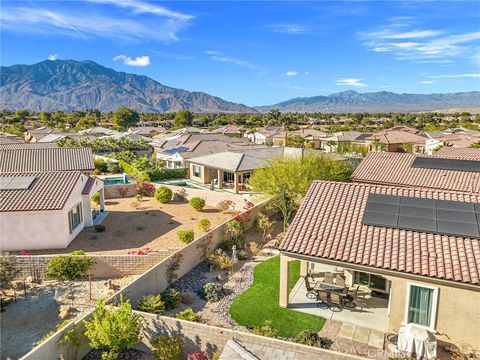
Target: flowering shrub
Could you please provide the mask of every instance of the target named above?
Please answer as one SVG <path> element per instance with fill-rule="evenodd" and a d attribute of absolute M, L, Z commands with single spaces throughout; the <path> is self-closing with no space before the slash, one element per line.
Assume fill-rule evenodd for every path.
<path fill-rule="evenodd" d="M 188 360 L 209 360 L 208 354 L 205 352 L 200 351 L 202 352 L 197 352 L 189 353 L 188 356 Z"/>
<path fill-rule="evenodd" d="M 152 197 L 154 196 L 155 191 L 155 187 L 152 183 L 144 181 L 138 181 L 136 184 L 136 194 L 141 196 Z"/>
<path fill-rule="evenodd" d="M 180 267 L 182 261 L 186 252 L 182 250 L 173 255 L 165 272 L 165 276 L 168 283 L 171 284 L 176 280 L 177 276 L 177 272 Z"/>
<path fill-rule="evenodd" d="M 250 201 L 249 201 L 246 199 L 244 199 L 245 204 L 244 207 L 245 210 L 248 210 L 254 207 L 254 203 Z"/>
<path fill-rule="evenodd" d="M 142 249 L 130 251 L 129 250 L 128 255 L 147 255 L 151 253 L 155 253 L 159 251 L 155 250 L 154 250 L 150 248 L 144 248 Z"/>
<path fill-rule="evenodd" d="M 234 201 L 230 200 L 226 199 L 226 200 L 221 201 L 217 204 L 217 208 L 221 211 L 225 211 L 230 209 L 234 210 L 236 205 Z"/>
<path fill-rule="evenodd" d="M 186 190 L 184 189 L 180 189 L 176 191 L 174 196 L 176 200 L 181 201 L 186 201 L 188 196 L 188 194 Z"/>
<path fill-rule="evenodd" d="M 20 255 L 27 256 L 31 256 L 33 255 L 28 252 L 29 251 L 24 250 L 21 250 L 19 254 Z"/>

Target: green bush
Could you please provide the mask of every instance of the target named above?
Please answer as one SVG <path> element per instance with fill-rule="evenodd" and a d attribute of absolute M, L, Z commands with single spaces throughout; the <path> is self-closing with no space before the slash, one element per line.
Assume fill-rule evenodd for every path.
<path fill-rule="evenodd" d="M 190 199 L 190 203 L 193 208 L 198 211 L 202 211 L 205 206 L 205 200 L 201 198 L 197 197 L 192 197 L 194 198 Z"/>
<path fill-rule="evenodd" d="M 97 169 L 101 171 L 102 172 L 107 172 L 108 170 L 108 165 L 106 161 L 100 158 L 99 159 L 95 159 L 94 162 L 95 169 Z"/>
<path fill-rule="evenodd" d="M 238 261 L 239 260 L 246 260 L 248 259 L 248 255 L 246 251 L 244 250 L 240 250 L 237 254 Z"/>
<path fill-rule="evenodd" d="M 107 165 L 107 172 L 115 174 L 118 173 L 122 172 L 121 171 L 119 164 L 116 162 L 108 162 Z"/>
<path fill-rule="evenodd" d="M 223 287 L 220 283 L 208 283 L 203 286 L 203 294 L 205 299 L 209 302 L 216 302 L 220 300 L 225 296 L 224 292 Z"/>
<path fill-rule="evenodd" d="M 263 325 L 255 326 L 253 327 L 252 332 L 257 335 L 265 336 L 274 338 L 278 336 L 278 332 L 277 331 L 272 325 L 271 321 L 266 320 Z"/>
<path fill-rule="evenodd" d="M 182 178 L 186 178 L 187 176 L 187 169 L 185 168 L 173 169 L 162 168 L 156 167 L 157 168 L 145 170 L 147 171 L 146 172 L 149 177 L 151 181 L 162 181 L 166 180 Z"/>
<path fill-rule="evenodd" d="M 165 304 L 160 295 L 156 294 L 158 295 L 151 295 L 145 296 L 139 301 L 138 305 L 138 309 L 141 311 L 160 315 L 164 313 L 165 309 Z"/>
<path fill-rule="evenodd" d="M 194 322 L 199 320 L 199 316 L 190 308 L 186 308 L 186 309 L 176 314 L 176 318 L 179 319 L 183 320 L 192 321 Z"/>
<path fill-rule="evenodd" d="M 177 232 L 177 235 L 178 239 L 184 243 L 188 244 L 194 240 L 194 231 L 192 230 L 181 230 Z"/>
<path fill-rule="evenodd" d="M 92 197 L 91 199 L 93 203 L 94 203 L 98 205 L 100 204 L 100 193 L 96 192 Z"/>
<path fill-rule="evenodd" d="M 90 321 L 83 321 L 86 329 L 85 335 L 89 340 L 89 345 L 94 349 L 100 349 L 103 351 L 102 356 L 102 360 L 110 360 L 117 359 L 118 355 L 123 351 L 132 348 L 141 341 L 142 335 L 141 336 L 142 324 L 141 317 L 133 312 L 130 304 L 128 300 L 124 302 L 122 297 L 116 311 L 112 307 L 106 308 L 104 302 L 101 300 L 93 312 Z"/>
<path fill-rule="evenodd" d="M 168 289 L 162 293 L 161 296 L 162 299 L 165 304 L 166 309 L 170 310 L 176 308 L 180 304 L 181 300 L 181 296 L 180 292 L 175 289 Z"/>
<path fill-rule="evenodd" d="M 152 344 L 153 349 L 152 353 L 154 358 L 157 360 L 181 360 L 181 341 L 180 337 L 170 337 L 167 335 L 162 335 L 153 339 Z"/>
<path fill-rule="evenodd" d="M 173 195 L 173 193 L 171 189 L 165 186 L 161 186 L 155 190 L 154 196 L 156 200 L 163 204 L 169 203 L 172 199 Z"/>
<path fill-rule="evenodd" d="M 46 277 L 60 281 L 65 281 L 67 280 L 72 281 L 77 280 L 82 277 L 86 276 L 89 270 L 94 263 L 93 259 L 85 255 L 84 251 L 74 251 L 67 255 L 57 256 L 50 260 L 46 265 Z"/>
<path fill-rule="evenodd" d="M 207 232 L 210 228 L 211 223 L 210 222 L 208 219 L 204 218 L 199 221 L 198 226 L 202 231 Z"/>
<path fill-rule="evenodd" d="M 321 345 L 321 339 L 317 332 L 310 330 L 307 329 L 302 331 L 296 336 L 295 341 L 296 342 L 304 345 L 316 347 L 320 347 Z"/>

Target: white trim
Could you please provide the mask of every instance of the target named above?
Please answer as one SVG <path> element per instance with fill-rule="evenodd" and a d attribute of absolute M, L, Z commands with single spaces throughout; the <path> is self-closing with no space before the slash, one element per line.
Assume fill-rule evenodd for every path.
<path fill-rule="evenodd" d="M 412 286 L 421 287 L 433 290 L 432 307 L 430 311 L 430 322 L 429 326 L 424 326 L 419 324 L 411 323 L 418 327 L 424 328 L 431 331 L 435 332 L 437 312 L 438 296 L 438 287 L 424 284 L 423 283 L 419 283 L 408 281 L 407 284 L 407 288 L 405 305 L 404 324 L 408 324 L 409 305 L 410 297 L 410 290 Z"/>

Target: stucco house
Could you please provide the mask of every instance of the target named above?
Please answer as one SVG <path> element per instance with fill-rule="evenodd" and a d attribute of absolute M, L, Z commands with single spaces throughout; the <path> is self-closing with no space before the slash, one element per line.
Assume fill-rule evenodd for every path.
<path fill-rule="evenodd" d="M 93 225 L 95 214 L 92 210 L 91 199 L 96 192 L 100 193 L 100 211 L 104 210 L 105 204 L 104 200 L 103 181 L 91 175 L 94 168 L 92 152 L 90 148 L 49 148 L 27 147 L 11 149 L 1 149 L 0 172 L 0 250 L 30 250 L 64 248 L 73 240 L 84 227 Z"/>
<path fill-rule="evenodd" d="M 379 131 L 364 139 L 367 147 L 369 151 L 405 152 L 422 154 L 426 152 L 426 143 L 428 138 L 425 134 L 420 134 L 418 130 L 414 128 L 403 126 L 396 126 L 391 128 Z"/>
<path fill-rule="evenodd" d="M 397 333 L 403 324 L 411 324 L 432 331 L 440 342 L 459 344 L 465 343 L 480 349 L 480 235 L 479 230 L 480 194 L 431 189 L 351 183 L 316 181 L 312 185 L 288 230 L 280 247 L 281 259 L 279 305 L 375 330 L 376 338 L 383 345 L 384 334 Z M 306 281 L 301 279 L 290 294 L 288 290 L 289 264 L 291 260 L 300 260 L 301 276 L 319 275 L 319 281 L 329 273 L 345 282 L 345 286 L 354 289 L 354 308 L 344 308 L 337 313 L 314 305 L 319 300 L 307 298 Z"/>

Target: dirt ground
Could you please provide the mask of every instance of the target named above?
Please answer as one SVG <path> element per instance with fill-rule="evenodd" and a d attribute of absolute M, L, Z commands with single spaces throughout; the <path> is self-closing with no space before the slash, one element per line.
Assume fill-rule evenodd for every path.
<path fill-rule="evenodd" d="M 111 280 L 113 287 L 109 289 L 107 280 L 92 280 L 92 300 L 89 299 L 89 282 L 81 281 L 66 283 L 60 283 L 48 281 L 27 290 L 27 295 L 23 297 L 23 291 L 19 292 L 20 298 L 5 307 L 5 311 L 1 313 L 0 352 L 2 360 L 9 358 L 17 359 L 24 355 L 32 349 L 33 344 L 49 332 L 55 329 L 57 325 L 63 321 L 59 316 L 61 310 L 71 306 L 72 310 L 66 318 L 71 320 L 80 316 L 96 305 L 97 301 L 112 295 L 114 291 L 129 284 L 137 276 L 131 276 Z"/>
<path fill-rule="evenodd" d="M 130 251 L 148 248 L 155 250 L 165 250 L 179 248 L 185 245 L 177 239 L 177 232 L 181 230 L 190 229 L 194 230 L 196 237 L 203 233 L 198 227 L 199 220 L 205 218 L 209 219 L 212 228 L 231 218 L 232 214 L 228 212 L 222 212 L 212 207 L 207 207 L 201 212 L 196 211 L 189 203 L 174 202 L 167 204 L 161 204 L 153 198 L 145 198 L 137 204 L 132 197 L 122 199 L 112 199 L 106 201 L 106 210 L 109 214 L 102 223 L 107 229 L 103 232 L 97 233 L 93 227 L 85 228 L 69 245 L 66 249 L 32 251 L 31 254 L 53 254 L 66 253 L 76 250 L 82 250 L 87 253 L 102 254 L 126 254 Z"/>

